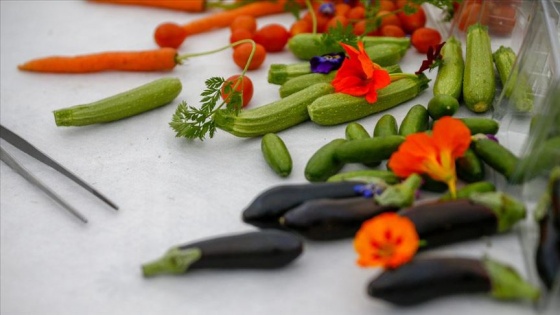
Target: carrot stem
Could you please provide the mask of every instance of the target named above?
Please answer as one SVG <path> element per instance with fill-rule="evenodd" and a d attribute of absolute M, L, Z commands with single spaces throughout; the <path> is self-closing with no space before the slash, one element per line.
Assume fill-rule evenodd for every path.
<path fill-rule="evenodd" d="M 184 11 L 189 12 L 202 12 L 206 10 L 206 0 L 87 0 L 93 2 L 106 3 L 122 5 L 133 5 L 154 7 L 168 9 Z"/>

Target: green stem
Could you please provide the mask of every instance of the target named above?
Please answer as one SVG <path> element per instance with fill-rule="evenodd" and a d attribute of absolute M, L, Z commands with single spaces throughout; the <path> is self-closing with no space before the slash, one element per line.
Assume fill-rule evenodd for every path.
<path fill-rule="evenodd" d="M 172 248 L 159 259 L 142 265 L 143 276 L 148 277 L 160 274 L 181 274 L 186 272 L 190 265 L 199 260 L 202 254 L 201 250 L 197 248 L 191 248 L 184 250 L 177 248 Z"/>
<path fill-rule="evenodd" d="M 422 182 L 422 178 L 417 174 L 413 174 L 406 178 L 406 180 L 399 184 L 392 185 L 385 189 L 381 195 L 375 197 L 375 201 L 380 205 L 402 207 L 410 206 L 414 202 L 415 196 L 417 189 L 421 186 Z"/>
<path fill-rule="evenodd" d="M 493 211 L 498 219 L 498 232 L 504 232 L 508 230 L 519 221 L 526 217 L 526 209 L 523 203 L 502 192 L 488 192 L 484 193 L 474 193 L 468 197 L 473 202 L 487 207 Z"/>
<path fill-rule="evenodd" d="M 317 33 L 317 19 L 316 15 L 310 0 L 306 0 L 305 2 L 311 16 L 312 22 L 312 33 L 315 34 Z"/>
<path fill-rule="evenodd" d="M 521 277 L 516 270 L 509 266 L 492 260 L 488 258 L 484 258 L 483 261 L 485 268 L 489 276 L 492 288 L 491 291 L 491 295 L 495 298 L 504 300 L 523 299 L 531 301 L 536 301 L 540 298 L 540 293 L 539 289 L 522 278 Z"/>

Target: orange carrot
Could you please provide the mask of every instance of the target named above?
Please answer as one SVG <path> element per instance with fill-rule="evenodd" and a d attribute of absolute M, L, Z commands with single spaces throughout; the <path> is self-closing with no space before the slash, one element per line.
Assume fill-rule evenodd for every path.
<path fill-rule="evenodd" d="M 249 15 L 257 17 L 281 13 L 285 12 L 285 5 L 287 0 L 272 0 L 268 1 L 261 1 L 250 3 L 234 9 L 218 12 L 205 16 L 182 25 L 178 25 L 173 23 L 163 23 L 159 25 L 155 32 L 154 37 L 160 47 L 169 47 L 178 48 L 187 36 L 206 32 L 218 28 L 229 27 L 235 18 L 242 15 Z M 166 28 L 164 30 L 159 28 Z"/>
<path fill-rule="evenodd" d="M 191 12 L 201 12 L 205 11 L 206 7 L 206 0 L 88 0 L 94 2 L 98 2 L 118 4 L 129 5 L 140 5 L 154 7 L 177 10 Z"/>
<path fill-rule="evenodd" d="M 172 70 L 177 64 L 177 51 L 172 48 L 159 48 L 161 49 L 138 51 L 113 51 L 74 56 L 53 56 L 32 60 L 17 66 L 21 70 L 39 72 L 62 73 L 85 73 L 105 71 L 109 70 L 130 71 L 165 71 Z"/>

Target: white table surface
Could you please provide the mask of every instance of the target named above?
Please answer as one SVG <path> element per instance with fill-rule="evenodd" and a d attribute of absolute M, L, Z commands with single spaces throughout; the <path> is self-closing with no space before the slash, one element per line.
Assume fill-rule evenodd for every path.
<path fill-rule="evenodd" d="M 205 79 L 214 76 L 226 77 L 241 72 L 231 60 L 231 50 L 192 59 L 169 73 L 136 73 L 114 72 L 78 75 L 37 74 L 18 71 L 16 65 L 29 59 L 56 54 L 69 55 L 111 50 L 138 50 L 155 48 L 152 33 L 159 23 L 169 21 L 183 23 L 203 15 L 139 7 L 96 4 L 80 1 L 17 1 L 1 0 L 1 123 L 26 139 L 113 199 L 121 208 L 116 212 L 58 173 L 2 142 L 26 167 L 80 209 L 91 220 L 87 225 L 81 224 L 5 164 L 1 162 L 1 235 L 1 313 L 8 315 L 167 314 L 320 315 L 361 314 L 533 314 L 532 309 L 525 304 L 496 302 L 483 295 L 457 296 L 438 300 L 413 308 L 401 309 L 367 297 L 364 287 L 380 270 L 358 268 L 351 240 L 320 243 L 306 241 L 304 254 L 288 267 L 274 271 L 196 271 L 183 276 L 163 276 L 147 279 L 141 276 L 141 264 L 159 257 L 171 246 L 214 236 L 255 230 L 240 220 L 241 212 L 258 193 L 274 185 L 306 182 L 303 172 L 307 160 L 319 147 L 335 138 L 344 137 L 344 126 L 321 127 L 308 122 L 280 133 L 292 155 L 294 166 L 290 177 L 282 180 L 267 167 L 260 151 L 260 139 L 241 139 L 219 130 L 214 138 L 201 142 L 175 138 L 168 124 L 177 105 L 182 100 L 197 106 Z M 85 127 L 56 127 L 52 113 L 56 109 L 93 101 L 133 88 L 163 76 L 176 76 L 183 82 L 183 90 L 174 103 L 147 113 L 117 122 Z M 525 269 L 518 240 L 514 233 L 442 248 L 421 255 L 447 254 L 480 257 L 486 254 L 510 264 L 524 274 Z M 255 85 L 255 94 L 250 106 L 255 107 L 278 99 L 278 87 L 266 82 L 269 64 L 297 62 L 288 51 L 268 55 L 262 69 L 248 73 Z M 180 52 L 199 52 L 228 44 L 229 30 L 223 29 L 187 38 Z M 431 95 L 431 87 L 417 98 L 389 111 L 400 121 L 412 104 L 426 104 Z M 411 49 L 401 63 L 404 71 L 415 72 L 423 57 Z M 259 18 L 259 25 L 274 22 L 288 25 L 294 20 L 290 14 Z M 372 131 L 378 114 L 358 121 Z M 356 169 L 360 166 L 350 165 L 343 170 Z M 469 115 L 462 108 L 458 115 Z"/>

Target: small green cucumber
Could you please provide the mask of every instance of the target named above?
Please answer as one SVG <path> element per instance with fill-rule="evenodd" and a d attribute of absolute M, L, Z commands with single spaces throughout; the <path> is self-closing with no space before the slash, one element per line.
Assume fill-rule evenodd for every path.
<path fill-rule="evenodd" d="M 462 52 L 462 46 L 460 41 L 452 35 L 446 41 L 441 50 L 442 60 L 442 64 L 438 67 L 438 71 L 436 77 L 433 88 L 433 95 L 449 95 L 458 100 L 461 96 L 462 90 L 464 67 L 465 67 Z"/>
<path fill-rule="evenodd" d="M 519 162 L 519 158 L 508 149 L 499 143 L 488 139 L 479 139 L 473 141 L 471 147 L 478 157 L 496 171 L 504 176 L 509 181 L 512 177 Z"/>
<path fill-rule="evenodd" d="M 474 182 L 457 189 L 456 194 L 456 199 L 460 199 L 469 198 L 472 194 L 477 193 L 493 192 L 497 190 L 493 183 L 486 181 L 480 181 L 478 182 Z M 449 191 L 445 193 L 438 199 L 441 201 L 453 200 L 454 199 Z"/>
<path fill-rule="evenodd" d="M 339 172 L 344 167 L 344 163 L 337 158 L 336 159 L 335 152 L 336 148 L 348 141 L 344 139 L 334 139 L 321 147 L 312 155 L 305 166 L 304 173 L 306 179 L 311 182 L 323 182 L 333 175 Z"/>
<path fill-rule="evenodd" d="M 327 182 L 354 181 L 365 182 L 373 182 L 381 180 L 390 185 L 396 184 L 400 182 L 400 178 L 392 172 L 388 170 L 370 169 L 365 170 L 361 170 L 349 171 L 340 173 L 333 175 L 327 179 Z"/>
<path fill-rule="evenodd" d="M 525 75 L 519 75 L 519 69 L 515 69 L 514 66 L 517 58 L 515 53 L 511 47 L 500 46 L 493 54 L 493 60 L 495 65 L 502 85 L 505 91 L 505 96 L 509 98 L 512 97 L 511 101 L 518 111 L 526 112 L 532 110 L 534 102 L 534 94 L 532 89 L 528 82 Z"/>
<path fill-rule="evenodd" d="M 496 90 L 496 83 L 490 38 L 487 27 L 477 23 L 469 27 L 467 31 L 465 66 L 463 78 L 463 99 L 467 108 L 473 112 L 478 113 L 482 113 L 486 112 L 491 108 L 494 98 Z"/>
<path fill-rule="evenodd" d="M 376 63 L 381 66 L 387 66 L 397 64 L 400 62 L 408 49 L 408 48 L 402 45 L 398 44 L 386 43 L 388 44 L 381 44 L 369 47 L 364 49 L 366 53 L 372 61 Z"/>
<path fill-rule="evenodd" d="M 277 135 L 273 133 L 268 133 L 262 137 L 261 142 L 261 149 L 264 158 L 267 163 L 273 171 L 281 177 L 285 177 L 289 176 L 292 170 L 293 162 L 290 153 L 285 144 L 283 140 Z"/>
<path fill-rule="evenodd" d="M 308 120 L 309 116 L 307 109 L 309 104 L 321 96 L 334 92 L 333 86 L 328 83 L 317 83 L 287 97 L 268 104 L 253 108 L 240 111 L 236 116 L 234 112 L 226 110 L 218 110 L 214 116 L 216 127 L 228 132 L 239 137 L 255 137 L 264 135 L 268 133 L 274 133 L 291 127 Z"/>
<path fill-rule="evenodd" d="M 485 171 L 484 164 L 481 160 L 470 147 L 464 154 L 463 156 L 456 159 L 456 170 L 458 178 L 468 183 L 471 183 L 483 180 L 485 176 Z"/>
<path fill-rule="evenodd" d="M 347 140 L 353 140 L 358 139 L 371 138 L 371 137 L 367 131 L 364 127 L 364 126 L 357 122 L 351 122 L 346 126 L 345 131 L 345 135 Z"/>
<path fill-rule="evenodd" d="M 100 123 L 104 123 L 118 120 L 139 114 L 165 105 L 173 101 L 180 93 L 182 89 L 182 85 L 179 79 L 171 77 L 167 77 L 158 79 L 130 90 L 91 103 L 55 110 L 54 113 L 55 122 L 57 126 L 82 126 Z"/>
<path fill-rule="evenodd" d="M 398 124 L 395 117 L 393 115 L 389 114 L 384 114 L 377 122 L 374 128 L 373 134 L 375 138 L 376 137 L 392 135 L 398 135 Z"/>
<path fill-rule="evenodd" d="M 415 133 L 422 132 L 428 130 L 429 126 L 429 116 L 426 107 L 420 104 L 416 104 L 410 108 L 400 125 L 399 130 L 399 135 L 404 136 L 402 137 Z"/>
<path fill-rule="evenodd" d="M 336 147 L 335 154 L 337 160 L 347 163 L 366 163 L 379 162 L 388 159 L 398 148 L 403 141 L 404 143 L 404 137 L 396 135 L 396 136 L 373 137 L 373 138 L 351 140 Z"/>
<path fill-rule="evenodd" d="M 325 54 L 342 52 L 345 50 L 337 43 L 327 43 L 322 40 L 322 34 L 300 33 L 290 38 L 287 44 L 287 46 L 294 56 L 300 59 L 309 60 L 315 56 L 320 56 Z M 396 37 L 374 36 L 364 36 L 362 39 L 364 47 L 368 47 L 383 44 L 397 44 L 406 48 L 410 48 L 410 39 L 406 37 Z"/>
<path fill-rule="evenodd" d="M 427 108 L 429 116 L 434 120 L 440 119 L 445 116 L 453 116 L 458 110 L 460 105 L 458 100 L 454 97 L 450 95 L 444 94 L 437 94 L 433 98 L 429 100 Z"/>
<path fill-rule="evenodd" d="M 279 87 L 279 91 L 280 97 L 284 98 L 305 88 L 311 85 L 319 83 L 331 83 L 336 74 L 337 73 L 333 71 L 328 74 L 316 73 L 310 73 L 295 77 L 287 81 Z"/>
<path fill-rule="evenodd" d="M 423 74 L 418 75 L 410 74 L 400 74 L 401 78 L 392 82 L 386 87 L 378 90 L 378 98 L 376 102 L 372 104 L 366 101 L 364 97 L 358 97 L 342 93 L 334 93 L 320 97 L 311 103 L 308 107 L 309 116 L 314 123 L 321 125 L 335 125 L 353 121 L 394 107 L 416 97 L 424 90 L 428 87 L 429 79 Z"/>
<path fill-rule="evenodd" d="M 490 134 L 494 135 L 498 133 L 499 127 L 499 123 L 493 119 L 480 117 L 465 117 L 460 119 L 467 127 L 471 132 L 472 135 L 479 134 Z"/>

